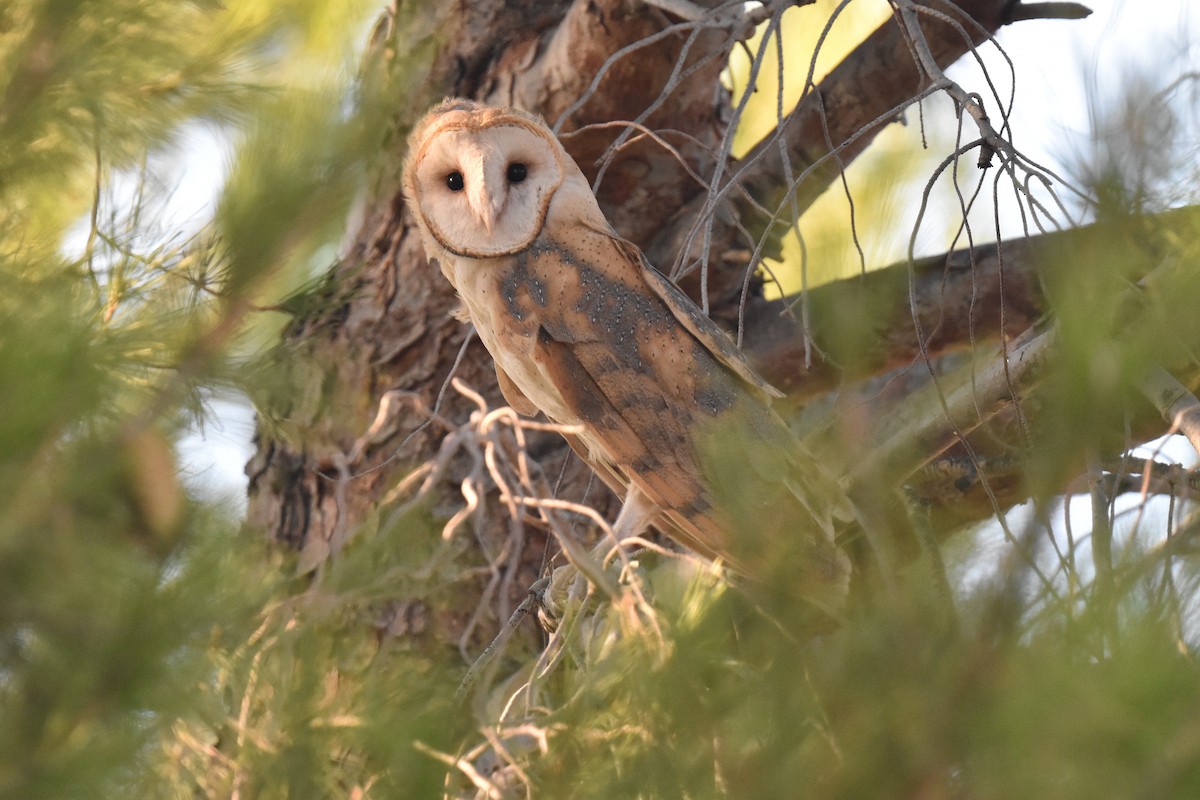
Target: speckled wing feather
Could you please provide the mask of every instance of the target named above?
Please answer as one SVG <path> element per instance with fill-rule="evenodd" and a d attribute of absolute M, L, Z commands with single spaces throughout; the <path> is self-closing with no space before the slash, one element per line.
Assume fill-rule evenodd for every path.
<path fill-rule="evenodd" d="M 569 344 L 552 339 L 544 330 L 535 355 L 567 400 L 579 413 L 584 432 L 567 440 L 607 484 L 623 495 L 628 482 L 637 485 L 664 513 L 672 528 L 668 533 L 706 556 L 731 558 L 725 526 L 713 514 L 689 438 L 678 413 L 665 421 L 651 412 L 654 394 L 642 380 L 622 378 L 607 370 L 598 345 Z"/>
<path fill-rule="evenodd" d="M 611 231 L 598 231 L 604 235 L 612 237 L 617 248 L 630 262 L 639 265 L 645 282 L 659 297 L 670 310 L 678 322 L 684 326 L 718 361 L 731 370 L 749 386 L 773 398 L 783 397 L 784 393 L 765 381 L 753 368 L 731 338 L 714 323 L 674 284 L 648 262 L 639 248 Z"/>
<path fill-rule="evenodd" d="M 509 284 L 515 316 L 538 319 L 533 358 L 576 416 L 584 431 L 568 440 L 610 486 L 637 485 L 664 513 L 658 524 L 670 535 L 706 555 L 718 555 L 746 570 L 745 548 L 733 548 L 732 519 L 717 508 L 714 484 L 731 484 L 742 500 L 737 511 L 748 518 L 781 517 L 782 504 L 803 505 L 811 538 L 828 572 L 841 582 L 846 568 L 832 540 L 831 511 L 813 506 L 806 494 L 831 492 L 830 503 L 842 492 L 831 478 L 807 476 L 801 447 L 761 396 L 774 391 L 755 374 L 728 337 L 662 276 L 660 285 L 635 247 L 607 233 L 590 229 L 567 245 L 549 239 L 539 240 L 524 256 L 515 274 L 524 286 Z M 714 473 L 702 462 L 697 436 L 729 434 L 719 453 L 730 471 Z M 558 287 L 553 303 L 536 287 L 549 284 Z M 750 492 L 740 485 L 747 480 L 753 482 Z"/>

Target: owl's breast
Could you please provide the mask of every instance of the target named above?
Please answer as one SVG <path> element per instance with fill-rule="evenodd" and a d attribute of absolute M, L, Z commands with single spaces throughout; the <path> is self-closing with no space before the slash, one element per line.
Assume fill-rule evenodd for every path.
<path fill-rule="evenodd" d="M 492 259 L 457 258 L 447 265 L 447 276 L 458 290 L 481 340 L 497 365 L 532 403 L 554 421 L 573 425 L 579 421 L 534 355 L 537 344 L 537 332 L 553 312 L 549 311 L 556 289 L 532 267 L 528 250 L 516 254 Z"/>

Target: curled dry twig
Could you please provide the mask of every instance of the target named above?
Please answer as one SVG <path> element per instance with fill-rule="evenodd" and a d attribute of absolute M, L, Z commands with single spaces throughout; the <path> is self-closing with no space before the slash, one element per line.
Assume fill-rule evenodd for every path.
<path fill-rule="evenodd" d="M 469 519 L 481 524 L 482 499 L 493 487 L 514 526 L 509 542 L 489 558 L 487 570 L 491 578 L 459 643 L 465 654 L 466 642 L 494 596 L 514 574 L 512 555 L 521 543 L 517 541 L 528 510 L 536 512 L 541 523 L 556 537 L 574 573 L 585 577 L 588 587 L 595 587 L 610 600 L 626 624 L 640 629 L 647 624 L 662 638 L 652 610 L 631 572 L 632 565 L 623 546 L 599 552 L 600 560 L 586 551 L 561 518 L 563 513 L 589 520 L 612 543 L 616 539 L 607 521 L 592 507 L 555 497 L 539 466 L 527 456 L 526 431 L 550 431 L 565 434 L 576 432 L 573 427 L 522 419 L 511 407 L 489 408 L 484 397 L 456 377 L 451 386 L 476 406 L 467 421 L 451 430 L 434 458 L 417 468 L 387 496 L 394 503 L 416 488 L 415 494 L 393 511 L 385 525 L 389 527 L 425 498 L 445 476 L 452 458 L 465 451 L 472 465 L 459 485 L 465 504 L 453 514 L 442 529 L 442 542 L 449 542 Z M 470 690 L 490 663 L 497 657 L 521 620 L 538 606 L 548 582 L 535 584 L 493 642 L 474 663 L 460 687 L 460 696 Z M 615 553 L 623 562 L 621 583 L 615 582 L 602 565 Z M 558 661 L 553 659 L 539 671 L 543 674 Z M 561 630 L 553 644 L 562 642 Z"/>

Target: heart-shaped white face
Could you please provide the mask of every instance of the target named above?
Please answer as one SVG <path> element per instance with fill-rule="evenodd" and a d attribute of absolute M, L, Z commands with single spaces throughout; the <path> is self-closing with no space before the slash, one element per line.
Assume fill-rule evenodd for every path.
<path fill-rule="evenodd" d="M 443 114 L 430 125 L 409 157 L 406 169 L 406 191 L 430 236 L 449 252 L 466 257 L 489 257 L 512 253 L 527 247 L 541 232 L 552 197 L 564 179 L 561 147 L 548 131 L 519 116 L 454 109 Z"/>

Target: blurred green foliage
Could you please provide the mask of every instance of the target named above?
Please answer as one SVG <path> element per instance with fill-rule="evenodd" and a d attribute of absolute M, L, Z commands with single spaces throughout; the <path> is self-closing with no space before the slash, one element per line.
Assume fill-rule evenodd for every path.
<path fill-rule="evenodd" d="M 371 783 L 394 796 L 432 795 L 444 768 L 411 747 L 415 736 L 443 748 L 458 729 L 445 712 L 452 676 L 427 655 L 394 652 L 370 623 L 380 611 L 363 592 L 306 603 L 294 598 L 282 564 L 240 526 L 224 500 L 192 495 L 181 483 L 171 442 L 212 391 L 252 387 L 242 343 L 261 303 L 312 277 L 314 259 L 326 262 L 385 126 L 354 82 L 360 43 L 375 4 L 363 2 L 108 0 L 14 0 L 0 10 L 0 481 L 0 798 L 344 796 Z M 157 215 L 174 189 L 171 166 L 198 123 L 231 145 L 230 167 L 213 225 L 195 231 L 166 229 Z"/>
<path fill-rule="evenodd" d="M 554 673 L 499 692 L 510 701 L 492 736 L 522 769 L 522 777 L 492 775 L 498 785 L 530 785 L 534 796 L 585 798 L 766 798 L 959 797 L 980 798 L 1193 797 L 1200 788 L 1200 669 L 1163 607 L 1128 599 L 1119 631 L 1110 629 L 1090 600 L 1033 600 L 1030 571 L 1018 564 L 1001 570 L 1001 578 L 958 595 L 958 615 L 949 618 L 944 600 L 930 590 L 928 571 L 914 567 L 891 586 L 859 593 L 839 628 L 816 635 L 801 603 L 764 609 L 754 589 L 734 589 L 681 563 L 644 555 L 637 591 L 651 602 L 634 614 L 629 603 L 615 603 L 591 623 Z M 529 742 L 531 728 L 544 732 L 549 745 L 542 754 Z M 1197 577 L 1191 564 L 1176 576 L 1193 588 Z M 457 789 L 471 797 L 460 775 Z"/>

